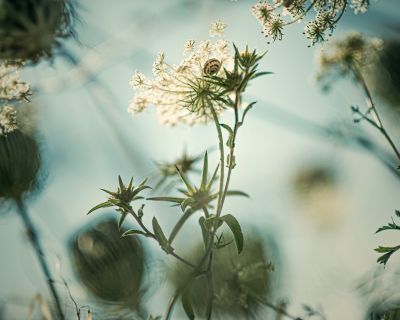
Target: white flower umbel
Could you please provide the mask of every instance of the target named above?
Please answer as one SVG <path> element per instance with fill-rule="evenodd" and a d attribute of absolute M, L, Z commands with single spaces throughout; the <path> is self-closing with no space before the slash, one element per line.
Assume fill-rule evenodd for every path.
<path fill-rule="evenodd" d="M 17 65 L 1 63 L 0 66 L 0 103 L 4 104 L 10 101 L 18 101 L 24 98 L 29 95 L 30 86 L 26 82 L 22 82 L 20 78 L 19 67 Z"/>
<path fill-rule="evenodd" d="M 14 107 L 8 106 L 3 106 L 5 107 L 0 107 L 0 135 L 4 135 L 13 131 L 17 129 L 17 115 L 16 117 L 17 112 Z"/>
<path fill-rule="evenodd" d="M 225 76 L 225 70 L 231 70 L 233 66 L 233 55 L 230 51 L 228 41 L 221 39 L 215 41 L 205 40 L 196 44 L 194 40 L 187 41 L 184 47 L 184 58 L 179 65 L 169 65 L 165 60 L 165 54 L 160 52 L 153 65 L 153 72 L 154 78 L 148 79 L 141 73 L 135 72 L 130 83 L 136 92 L 127 110 L 134 115 L 143 111 L 150 105 L 154 105 L 161 123 L 172 126 L 181 123 L 191 125 L 201 123 L 207 123 L 212 117 L 211 104 L 218 116 L 226 106 L 212 97 L 220 92 L 221 88 L 209 81 L 206 77 L 213 75 L 221 77 Z M 211 25 L 210 33 L 220 37 L 226 26 L 220 20 Z"/>
<path fill-rule="evenodd" d="M 265 36 L 274 40 L 281 40 L 283 36 L 283 28 L 296 22 L 300 22 L 307 17 L 312 17 L 307 22 L 304 33 L 311 43 L 311 45 L 327 40 L 348 8 L 352 8 L 355 14 L 364 13 L 368 10 L 370 4 L 370 0 L 314 0 L 310 1 L 304 0 L 259 0 L 252 6 L 251 10 L 253 14 L 262 26 L 262 31 Z"/>

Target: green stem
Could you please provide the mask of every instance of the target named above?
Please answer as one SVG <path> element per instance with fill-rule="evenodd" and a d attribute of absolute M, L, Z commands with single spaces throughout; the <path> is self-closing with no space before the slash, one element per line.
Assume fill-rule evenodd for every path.
<path fill-rule="evenodd" d="M 222 132 L 218 118 L 218 117 L 212 103 L 209 104 L 209 105 L 213 118 L 216 127 L 218 138 L 219 143 L 220 159 L 220 168 L 219 187 L 216 216 L 217 217 L 216 222 L 221 214 L 222 208 L 222 195 L 224 188 L 224 182 L 225 176 L 224 178 L 225 171 L 224 166 L 225 168 L 224 162 L 225 164 L 224 147 L 224 142 Z"/>

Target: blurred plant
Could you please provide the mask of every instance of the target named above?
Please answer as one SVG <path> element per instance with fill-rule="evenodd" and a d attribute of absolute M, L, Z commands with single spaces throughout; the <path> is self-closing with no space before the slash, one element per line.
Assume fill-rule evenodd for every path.
<path fill-rule="evenodd" d="M 232 317 L 243 319 L 252 318 L 256 318 L 262 306 L 262 301 L 273 296 L 273 280 L 270 272 L 273 271 L 273 266 L 268 260 L 273 256 L 258 235 L 247 238 L 243 253 L 239 254 L 233 247 L 228 245 L 215 252 L 212 270 L 214 275 L 212 284 L 215 296 L 214 304 L 215 312 L 221 318 Z M 188 299 L 196 313 L 200 317 L 204 317 L 208 301 L 208 288 L 204 284 L 206 281 L 206 274 L 198 276 L 187 288 L 185 292 L 185 299 Z M 171 271 L 171 280 L 176 288 L 182 286 L 185 279 L 190 273 L 190 268 L 177 263 Z M 204 244 L 199 244 L 190 251 L 191 260 L 198 260 L 201 258 Z"/>
<path fill-rule="evenodd" d="M 195 278 L 204 273 L 208 284 L 208 296 L 205 313 L 207 319 L 211 319 L 215 297 L 213 286 L 213 258 L 218 249 L 231 243 L 224 241 L 220 228 L 224 223 L 231 229 L 239 254 L 243 249 L 243 236 L 239 222 L 230 214 L 223 214 L 223 205 L 227 195 L 247 195 L 240 191 L 229 191 L 231 174 L 236 164 L 234 151 L 238 129 L 243 125 L 245 116 L 254 103 L 247 106 L 239 117 L 242 96 L 251 80 L 268 73 L 258 71 L 258 64 L 264 55 L 249 51 L 247 47 L 241 54 L 234 44 L 232 53 L 226 40 L 220 39 L 214 42 L 207 40 L 196 46 L 195 40 L 189 40 L 185 45 L 186 56 L 182 64 L 170 66 L 166 63 L 164 53 L 159 54 L 153 66 L 154 79 L 148 79 L 137 71 L 130 82 L 137 92 L 128 110 L 135 115 L 143 111 L 151 104 L 155 106 L 161 123 L 169 125 L 186 124 L 190 125 L 213 122 L 216 128 L 220 155 L 219 163 L 210 178 L 208 172 L 208 157 L 206 152 L 204 157 L 201 182 L 199 187 L 195 187 L 177 166 L 176 170 L 185 185 L 185 189 L 177 189 L 184 195 L 180 197 L 153 197 L 148 200 L 153 200 L 171 202 L 178 206 L 183 214 L 174 227 L 168 239 L 155 216 L 152 220 L 152 232 L 143 224 L 144 203 L 138 210 L 134 210 L 131 203 L 142 198 L 139 194 L 148 187 L 145 180 L 135 188 L 131 181 L 127 187 L 119 178 L 119 189 L 115 192 L 105 190 L 110 196 L 108 200 L 94 207 L 89 212 L 105 207 L 116 207 L 121 216 L 119 222 L 120 227 L 129 213 L 136 221 L 140 228 L 126 231 L 123 236 L 142 235 L 156 240 L 164 251 L 191 268 L 191 272 L 177 289 L 168 307 L 165 318 L 170 319 L 177 300 L 181 296 L 189 318 L 194 318 L 186 298 L 187 289 Z M 199 221 L 204 243 L 204 252 L 196 265 L 174 252 L 173 241 L 188 218 L 198 211 L 203 213 Z M 234 110 L 234 122 L 232 127 L 220 122 L 219 118 L 226 109 Z M 226 26 L 220 20 L 210 26 L 210 36 L 221 36 Z M 225 141 L 221 127 L 226 130 L 228 137 Z M 213 191 L 214 183 L 219 179 L 217 191 Z M 229 151 L 225 155 L 225 146 Z"/>
<path fill-rule="evenodd" d="M 304 208 L 307 214 L 316 222 L 321 226 L 326 227 L 331 227 L 333 223 L 337 222 L 338 217 L 343 211 L 343 195 L 338 192 L 337 185 L 338 176 L 336 168 L 335 168 L 328 164 L 321 164 L 309 164 L 298 169 L 297 170 L 292 177 L 292 187 L 294 194 Z"/>
<path fill-rule="evenodd" d="M 367 315 L 366 320 L 400 320 L 400 306 L 397 302 L 397 304 L 390 307 L 386 306 L 382 306 L 378 304 L 377 306 L 373 306 Z"/>
<path fill-rule="evenodd" d="M 398 111 L 400 107 L 400 92 L 398 89 L 400 86 L 400 62 L 398 52 L 400 52 L 400 41 L 396 40 L 385 40 L 381 50 L 379 50 L 377 58 L 366 70 L 367 74 L 366 75 L 368 82 L 370 82 L 373 90 L 375 92 Z"/>
<path fill-rule="evenodd" d="M 72 236 L 69 246 L 75 272 L 86 289 L 96 297 L 102 300 L 111 303 L 112 307 L 133 309 L 143 314 L 143 296 L 147 290 L 144 285 L 145 263 L 145 252 L 139 240 L 133 237 L 120 239 L 120 231 L 117 222 L 113 219 L 106 219 L 89 227 L 85 227 Z"/>
<path fill-rule="evenodd" d="M 383 43 L 381 39 L 368 39 L 357 33 L 351 33 L 341 41 L 332 42 L 327 50 L 322 51 L 319 60 L 319 72 L 317 75 L 317 80 L 322 83 L 325 88 L 333 81 L 335 76 L 351 76 L 362 89 L 366 102 L 367 109 L 363 111 L 357 106 L 350 106 L 354 116 L 353 122 L 358 123 L 365 120 L 382 134 L 389 144 L 398 160 L 400 160 L 400 152 L 384 126 L 368 86 L 363 75 L 363 69 L 373 62 L 377 57 L 379 50 L 381 50 Z"/>
<path fill-rule="evenodd" d="M 61 47 L 61 40 L 74 35 L 73 24 L 75 16 L 75 11 L 73 7 L 73 2 L 69 0 L 4 0 L 0 2 L 0 59 L 12 61 L 27 61 L 37 63 L 42 58 L 52 58 L 54 49 Z"/>
<path fill-rule="evenodd" d="M 377 60 L 378 52 L 382 49 L 383 42 L 378 39 L 368 39 L 357 33 L 352 33 L 341 41 L 333 42 L 330 47 L 331 51 L 323 52 L 320 57 L 320 71 L 317 78 L 320 82 L 327 77 L 332 82 L 332 75 L 351 76 L 362 88 L 366 101 L 367 108 L 364 112 L 357 106 L 352 106 L 351 109 L 355 117 L 354 116 L 353 122 L 358 123 L 365 120 L 382 134 L 390 146 L 398 161 L 400 161 L 400 151 L 385 128 L 363 75 L 363 71 L 372 63 Z M 400 248 L 400 247 L 384 247 L 380 246 L 374 250 L 384 254 L 378 258 L 378 262 L 385 265 L 392 254 Z M 390 229 L 396 229 L 397 225 L 393 222 L 377 230 L 377 232 Z"/>
<path fill-rule="evenodd" d="M 167 191 L 175 185 L 177 178 L 180 180 L 179 175 L 176 169 L 177 167 L 184 175 L 197 170 L 193 167 L 201 160 L 203 156 L 202 154 L 195 156 L 189 156 L 185 149 L 183 153 L 179 158 L 172 162 L 155 162 L 158 170 L 159 179 L 154 188 L 156 190 L 162 187 L 166 182 L 166 186 L 164 189 Z"/>
<path fill-rule="evenodd" d="M 326 40 L 333 32 L 345 12 L 349 7 L 353 10 L 355 14 L 368 12 L 370 4 L 370 0 L 283 0 L 259 0 L 256 4 L 252 6 L 251 11 L 263 27 L 262 33 L 267 37 L 271 37 L 274 41 L 283 39 L 283 29 L 287 26 L 303 20 L 308 16 L 312 16 L 311 20 L 307 22 L 303 32 L 310 41 L 312 45 Z"/>
<path fill-rule="evenodd" d="M 17 129 L 16 129 L 6 135 L 0 135 L 0 199 L 3 203 L 10 200 L 16 204 L 17 211 L 23 222 L 29 239 L 33 247 L 48 285 L 56 306 L 59 319 L 65 319 L 62 311 L 61 304 L 47 260 L 42 246 L 40 240 L 38 231 L 31 219 L 25 204 L 26 197 L 36 189 L 40 179 L 41 157 L 38 144 L 34 137 L 28 135 Z"/>

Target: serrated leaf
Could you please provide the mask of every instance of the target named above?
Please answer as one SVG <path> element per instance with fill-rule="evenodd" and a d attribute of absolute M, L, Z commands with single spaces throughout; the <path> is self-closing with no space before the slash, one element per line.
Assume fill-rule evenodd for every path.
<path fill-rule="evenodd" d="M 384 253 L 382 256 L 378 257 L 377 262 L 383 264 L 385 267 L 387 263 L 392 254 L 396 252 L 396 251 L 400 249 L 400 244 L 399 246 L 391 247 L 384 247 L 380 246 L 374 250 L 379 253 Z"/>
<path fill-rule="evenodd" d="M 89 214 L 96 210 L 100 209 L 101 208 L 111 207 L 115 205 L 114 204 L 108 201 L 101 203 L 97 205 L 91 209 L 89 210 L 87 214 Z"/>
<path fill-rule="evenodd" d="M 232 232 L 234 237 L 238 251 L 239 255 L 243 249 L 244 240 L 243 239 L 243 235 L 240 224 L 239 223 L 233 215 L 229 214 L 222 216 L 219 218 L 226 223 Z"/>
<path fill-rule="evenodd" d="M 126 231 L 120 236 L 123 237 L 134 235 L 142 235 L 147 237 L 148 236 L 145 232 L 138 230 L 131 229 Z"/>
<path fill-rule="evenodd" d="M 188 318 L 191 320 L 195 319 L 195 316 L 194 311 L 192 305 L 191 296 L 191 292 L 190 287 L 183 291 L 181 298 L 182 306 Z"/>
<path fill-rule="evenodd" d="M 173 251 L 173 249 L 169 243 L 156 218 L 157 217 L 153 217 L 152 222 L 153 230 L 154 234 L 162 249 L 168 254 L 172 253 Z"/>

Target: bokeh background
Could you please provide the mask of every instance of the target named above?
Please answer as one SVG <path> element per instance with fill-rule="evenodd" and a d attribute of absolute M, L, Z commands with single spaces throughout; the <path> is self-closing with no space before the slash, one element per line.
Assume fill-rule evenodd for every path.
<path fill-rule="evenodd" d="M 83 226 L 98 221 L 106 212 L 86 216 L 87 210 L 105 198 L 99 188 L 115 188 L 118 174 L 127 179 L 133 175 L 136 182 L 157 172 L 153 161 L 173 161 L 186 149 L 189 154 L 196 155 L 217 145 L 213 126 L 179 127 L 172 128 L 162 127 L 151 110 L 133 119 L 126 110 L 133 93 L 128 83 L 134 71 L 139 70 L 150 76 L 153 61 L 160 50 L 165 51 L 168 62 L 175 63 L 181 61 L 183 44 L 188 39 L 200 40 L 208 37 L 208 25 L 219 18 L 228 24 L 226 37 L 242 49 L 246 44 L 260 51 L 268 51 L 259 68 L 273 73 L 252 83 L 245 97 L 247 101 L 258 101 L 240 132 L 237 144 L 237 162 L 231 187 L 249 192 L 251 199 L 231 199 L 226 203 L 227 211 L 235 213 L 248 235 L 257 231 L 266 242 L 274 243 L 279 256 L 279 298 L 286 300 L 292 313 L 301 313 L 303 304 L 321 306 L 328 319 L 363 319 L 373 300 L 387 290 L 384 282 L 396 274 L 399 260 L 395 255 L 385 270 L 377 266 L 374 248 L 381 244 L 390 244 L 397 239 L 390 234 L 374 235 L 375 230 L 385 223 L 399 206 L 398 197 L 399 179 L 372 154 L 359 146 L 350 138 L 342 139 L 330 133 L 332 128 L 351 131 L 360 130 L 385 150 L 385 142 L 365 124 L 352 124 L 349 105 L 364 105 L 361 90 L 345 79 L 338 83 L 329 94 L 323 93 L 314 81 L 315 56 L 320 46 L 309 48 L 300 24 L 285 29 L 284 41 L 268 44 L 256 19 L 251 15 L 250 8 L 254 1 L 242 0 L 135 0 L 95 0 L 77 2 L 80 21 L 77 26 L 78 41 L 68 40 L 66 47 L 74 59 L 55 58 L 53 62 L 43 62 L 24 71 L 23 78 L 31 83 L 35 92 L 32 104 L 37 107 L 41 141 L 46 165 L 46 181 L 41 191 L 29 204 L 34 220 L 40 228 L 50 262 L 67 281 L 75 298 L 83 305 L 90 304 L 90 298 L 74 275 L 68 245 L 73 234 Z M 38 266 L 19 220 L 12 212 L 0 216 L 0 299 L 8 319 L 23 319 L 28 305 L 35 293 L 47 290 Z M 400 11 L 398 0 L 372 1 L 371 10 L 363 15 L 347 14 L 333 36 L 339 38 L 351 29 L 370 35 L 386 38 L 398 37 Z M 166 279 L 166 267 L 173 264 L 173 258 L 166 257 L 153 242 L 143 241 L 146 252 L 146 280 L 152 287 L 147 295 L 145 305 L 152 314 L 162 314 L 172 291 Z M 154 214 L 168 231 L 179 214 L 163 204 L 147 205 L 145 220 L 149 224 Z M 389 131 L 399 142 L 399 114 L 377 98 Z M 197 219 L 192 219 L 179 237 L 179 248 L 183 251 L 198 242 Z M 369 281 L 379 269 L 379 290 L 372 294 L 359 290 L 359 285 Z M 67 293 L 60 284 L 61 294 L 69 306 Z M 211 160 L 217 163 L 217 152 L 211 152 Z M 176 318 L 184 317 L 178 307 Z"/>

